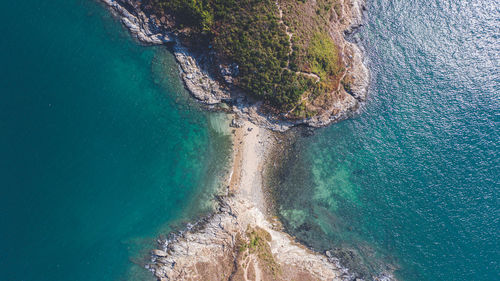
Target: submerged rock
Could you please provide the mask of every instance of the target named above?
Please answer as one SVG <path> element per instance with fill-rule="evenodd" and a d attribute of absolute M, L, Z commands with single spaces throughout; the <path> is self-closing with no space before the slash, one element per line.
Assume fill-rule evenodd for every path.
<path fill-rule="evenodd" d="M 164 251 L 158 249 L 154 249 L 153 251 L 152 249 L 152 253 L 154 256 L 161 257 L 166 257 L 167 255 L 168 254 Z"/>

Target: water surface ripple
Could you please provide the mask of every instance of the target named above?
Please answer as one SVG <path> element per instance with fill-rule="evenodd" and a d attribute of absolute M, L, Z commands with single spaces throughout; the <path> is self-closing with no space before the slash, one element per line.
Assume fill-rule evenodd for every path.
<path fill-rule="evenodd" d="M 500 94 L 500 6 L 499 1 L 471 0 L 399 0 L 391 1 L 375 0 L 368 3 L 367 23 L 357 36 L 365 47 L 372 76 L 370 99 L 361 113 L 354 118 L 317 131 L 316 135 L 299 140 L 281 173 L 281 185 L 277 188 L 280 213 L 288 229 L 310 245 L 320 250 L 333 249 L 357 270 L 367 275 L 384 269 L 386 263 L 397 267 L 396 274 L 403 280 L 500 280 L 500 274 L 500 218 L 499 204 L 500 178 L 499 138 Z"/>
<path fill-rule="evenodd" d="M 0 14 L 2 37 L 0 41 L 0 280 L 58 281 L 63 280 L 154 280 L 153 275 L 130 261 L 143 262 L 159 233 L 164 233 L 172 222 L 189 218 L 202 210 L 197 203 L 206 201 L 204 197 L 221 171 L 217 169 L 227 153 L 228 139 L 215 129 L 211 118 L 191 101 L 179 79 L 178 68 L 172 55 L 162 47 L 143 47 L 133 40 L 116 19 L 97 1 L 81 0 L 31 1 L 4 1 Z"/>

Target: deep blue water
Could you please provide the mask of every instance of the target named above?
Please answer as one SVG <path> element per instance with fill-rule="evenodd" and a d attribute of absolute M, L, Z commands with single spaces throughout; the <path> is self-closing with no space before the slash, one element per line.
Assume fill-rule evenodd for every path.
<path fill-rule="evenodd" d="M 224 163 L 228 139 L 217 128 L 217 120 L 201 111 L 189 99 L 180 83 L 173 57 L 162 48 L 140 46 L 130 38 L 120 24 L 96 1 L 70 0 L 66 1 L 11 1 L 1 6 L 0 70 L 0 280 L 146 280 L 152 277 L 133 262 L 141 263 L 159 233 L 165 233 L 173 222 L 187 220 L 207 208 L 201 206 L 216 185 L 217 166 Z M 277 186 L 279 210 L 287 228 L 308 244 L 320 250 L 336 249 L 339 256 L 351 250 L 352 260 L 342 259 L 361 273 L 373 274 L 391 265 L 401 280 L 499 280 L 500 264 L 499 180 L 500 50 L 500 3 L 488 0 L 441 0 L 393 1 L 373 0 L 368 3 L 367 23 L 358 36 L 365 48 L 372 77 L 369 101 L 355 118 L 316 131 L 315 136 L 299 139 L 284 166 L 282 182 Z"/>
<path fill-rule="evenodd" d="M 0 280 L 150 280 L 153 276 L 132 262 L 143 263 L 158 234 L 165 233 L 171 223 L 186 220 L 206 209 L 198 206 L 207 199 L 216 182 L 217 167 L 223 164 L 229 141 L 216 127 L 217 120 L 201 111 L 189 98 L 179 80 L 177 67 L 171 54 L 163 48 L 143 47 L 134 42 L 116 19 L 98 1 L 82 0 L 55 1 L 3 1 L 0 16 L 2 31 L 0 48 Z"/>
<path fill-rule="evenodd" d="M 374 0 L 368 2 L 367 22 L 358 36 L 365 47 L 372 78 L 369 100 L 360 113 L 351 119 L 317 131 L 314 136 L 300 139 L 296 144 L 282 172 L 282 181 L 278 189 L 280 213 L 288 229 L 310 245 L 322 250 L 340 248 L 337 252 L 342 255 L 351 249 L 354 257 L 352 264 L 365 264 L 357 269 L 372 274 L 385 268 L 386 263 L 396 267 L 396 275 L 403 280 L 500 280 L 500 138 L 500 2 L 484 0 Z"/>

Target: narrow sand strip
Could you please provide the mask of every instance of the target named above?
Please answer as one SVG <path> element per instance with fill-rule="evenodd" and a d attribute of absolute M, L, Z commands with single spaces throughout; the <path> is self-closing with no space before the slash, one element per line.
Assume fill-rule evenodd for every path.
<path fill-rule="evenodd" d="M 277 222 L 273 223 L 266 216 L 266 205 L 263 187 L 263 173 L 266 159 L 274 144 L 275 139 L 272 132 L 258 127 L 250 122 L 244 122 L 242 128 L 236 128 L 234 134 L 233 161 L 231 177 L 228 181 L 228 196 L 224 197 L 218 212 L 209 218 L 201 225 L 161 245 L 161 249 L 154 251 L 154 264 L 150 267 L 159 280 L 291 280 L 342 280 L 347 271 L 339 266 L 338 261 L 314 252 L 295 242 L 291 236 L 281 231 Z"/>

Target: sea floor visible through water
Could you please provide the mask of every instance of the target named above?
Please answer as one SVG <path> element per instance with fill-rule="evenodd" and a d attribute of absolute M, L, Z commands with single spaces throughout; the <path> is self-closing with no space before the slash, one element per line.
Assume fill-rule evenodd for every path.
<path fill-rule="evenodd" d="M 286 160 L 278 171 L 274 188 L 278 213 L 288 230 L 300 240 L 320 251 L 329 250 L 343 259 L 344 263 L 365 277 L 392 267 L 400 280 L 500 280 L 499 216 L 500 180 L 499 114 L 500 110 L 500 46 L 498 42 L 500 26 L 498 3 L 494 1 L 467 0 L 455 1 L 448 0 L 390 1 L 368 1 L 366 25 L 353 38 L 363 45 L 372 77 L 368 101 L 359 114 L 350 119 L 299 137 L 291 147 Z"/>
<path fill-rule="evenodd" d="M 188 95 L 179 79 L 177 66 L 172 55 L 164 48 L 142 46 L 132 39 L 116 18 L 95 1 L 72 0 L 68 1 L 14 1 L 5 4 L 0 12 L 4 29 L 0 43 L 0 98 L 0 226 L 0 280 L 146 280 L 154 277 L 140 266 L 147 259 L 157 237 L 207 212 L 230 148 L 225 115 L 204 112 Z M 277 211 L 287 230 L 318 251 L 330 250 L 361 275 L 369 277 L 391 266 L 400 280 L 500 280 L 499 253 L 499 140 L 500 44 L 500 10 L 493 0 L 408 0 L 390 1 L 368 1 L 366 24 L 354 38 L 363 44 L 372 76 L 369 100 L 360 113 L 351 119 L 298 137 L 278 170 L 274 190 Z"/>
<path fill-rule="evenodd" d="M 0 280 L 154 280 L 153 275 L 141 266 L 150 258 L 149 251 L 155 247 L 157 237 L 185 224 L 210 210 L 213 192 L 217 189 L 218 179 L 228 160 L 230 144 L 225 113 L 208 113 L 190 97 L 180 80 L 174 57 L 166 48 L 144 46 L 133 40 L 120 22 L 98 1 L 71 0 L 67 1 L 14 1 L 3 3 L 0 16 L 4 28 L 0 45 L 0 188 Z"/>

